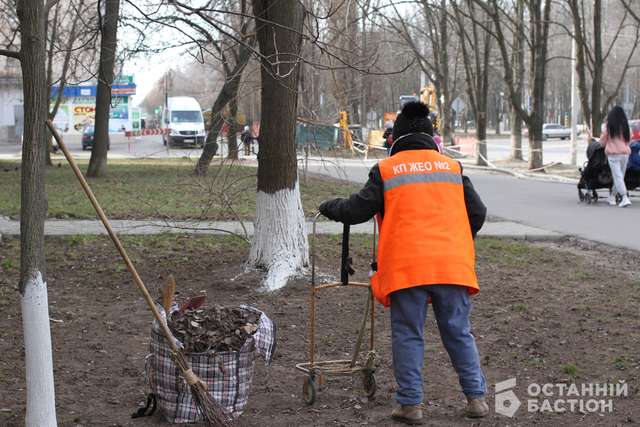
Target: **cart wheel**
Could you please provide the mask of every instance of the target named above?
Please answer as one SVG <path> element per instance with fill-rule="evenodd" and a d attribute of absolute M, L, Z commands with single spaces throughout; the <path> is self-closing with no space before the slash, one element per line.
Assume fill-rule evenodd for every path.
<path fill-rule="evenodd" d="M 363 386 L 365 393 L 368 398 L 372 398 L 375 395 L 377 388 L 375 377 L 373 373 L 367 373 L 363 374 Z"/>
<path fill-rule="evenodd" d="M 587 204 L 591 204 L 592 199 L 591 194 L 587 192 L 584 197 L 585 197 L 585 200 Z"/>
<path fill-rule="evenodd" d="M 309 376 L 304 378 L 302 393 L 304 402 L 308 405 L 312 405 L 315 401 L 316 397 L 316 390 L 314 378 L 311 376 Z"/>
<path fill-rule="evenodd" d="M 592 198 L 594 203 L 597 203 L 598 199 L 598 194 L 596 190 L 593 190 L 593 193 Z"/>

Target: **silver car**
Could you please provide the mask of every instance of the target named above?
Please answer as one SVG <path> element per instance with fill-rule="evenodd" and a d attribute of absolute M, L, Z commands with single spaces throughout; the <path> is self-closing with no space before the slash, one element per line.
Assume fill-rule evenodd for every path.
<path fill-rule="evenodd" d="M 545 139 L 554 138 L 559 138 L 562 140 L 571 138 L 571 130 L 559 124 L 552 123 L 548 123 L 543 125 L 543 136 Z"/>

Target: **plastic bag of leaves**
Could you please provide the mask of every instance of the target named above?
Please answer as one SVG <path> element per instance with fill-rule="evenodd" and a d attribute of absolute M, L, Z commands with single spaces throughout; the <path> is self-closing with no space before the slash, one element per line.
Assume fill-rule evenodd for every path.
<path fill-rule="evenodd" d="M 251 384 L 256 356 L 261 355 L 268 366 L 271 362 L 276 344 L 276 326 L 264 313 L 253 307 L 244 305 L 237 308 L 230 309 L 215 307 L 210 310 L 197 310 L 183 314 L 177 319 L 170 318 L 168 323 L 180 345 L 185 348 L 185 356 L 195 374 L 206 383 L 209 393 L 220 405 L 228 416 L 236 418 L 241 415 L 247 403 Z M 191 394 L 189 385 L 185 382 L 171 355 L 171 351 L 159 329 L 155 321 L 151 331 L 150 353 L 146 359 L 145 368 L 146 380 L 165 419 L 173 423 L 193 423 L 205 420 Z M 230 325 L 235 323 L 228 321 L 229 309 L 234 319 L 246 319 L 246 323 L 238 322 L 229 336 Z"/>

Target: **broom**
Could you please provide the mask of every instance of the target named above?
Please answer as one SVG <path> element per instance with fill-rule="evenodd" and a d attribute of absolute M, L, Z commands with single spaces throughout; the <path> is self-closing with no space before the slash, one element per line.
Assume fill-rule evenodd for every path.
<path fill-rule="evenodd" d="M 121 256 L 152 313 L 159 325 L 165 338 L 171 349 L 173 358 L 176 364 L 180 369 L 206 421 L 213 426 L 230 426 L 228 420 L 219 404 L 208 394 L 206 385 L 191 369 L 182 352 L 177 346 L 175 338 L 168 327 L 165 320 L 161 316 L 152 298 L 108 220 L 84 177 L 60 136 L 50 120 L 46 120 L 46 124 L 63 152 L 68 162 L 97 213 L 106 230 Z"/>

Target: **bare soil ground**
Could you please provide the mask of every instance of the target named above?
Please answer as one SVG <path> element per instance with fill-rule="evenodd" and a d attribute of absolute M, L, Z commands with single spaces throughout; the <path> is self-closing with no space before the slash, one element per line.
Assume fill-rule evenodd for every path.
<path fill-rule="evenodd" d="M 480 238 L 477 263 L 482 292 L 475 298 L 472 322 L 490 389 L 488 395 L 491 416 L 478 422 L 463 418 L 464 399 L 441 342 L 430 310 L 426 327 L 425 382 L 425 421 L 432 426 L 628 425 L 640 422 L 639 382 L 640 378 L 640 280 L 636 253 L 576 241 L 536 244 Z M 395 384 L 392 376 L 388 312 L 377 306 L 376 336 L 380 362 L 376 375 L 378 391 L 373 399 L 364 398 L 360 380 L 343 379 L 328 383 L 312 407 L 301 402 L 302 375 L 293 366 L 307 359 L 308 278 L 297 279 L 278 292 L 264 293 L 258 290 L 260 274 L 242 272 L 248 248 L 245 242 L 227 237 L 158 236 L 124 238 L 145 281 L 156 292 L 173 272 L 183 296 L 206 290 L 210 302 L 222 305 L 252 304 L 269 314 L 278 326 L 278 348 L 271 368 L 258 361 L 248 407 L 237 424 L 241 426 L 317 426 L 394 425 L 389 418 Z M 148 348 L 151 317 L 109 242 L 103 237 L 47 238 L 48 281 L 59 426 L 146 426 L 166 424 L 159 415 L 133 420 L 129 418 L 148 392 L 143 376 L 144 360 Z M 22 336 L 19 297 L 17 291 L 19 242 L 5 237 L 0 248 L 0 425 L 23 425 L 25 405 Z M 516 395 L 525 399 L 528 383 L 599 383 L 626 380 L 630 395 L 614 398 L 612 413 L 530 414 L 522 406 L 513 419 L 493 413 L 494 383 L 517 377 Z M 347 358 L 353 346 L 366 293 L 356 289 L 325 290 L 318 308 L 319 358 Z M 319 272 L 324 275 L 337 275 L 340 243 L 339 236 L 319 238 Z M 366 280 L 371 242 L 365 235 L 351 237 L 358 280 Z"/>

